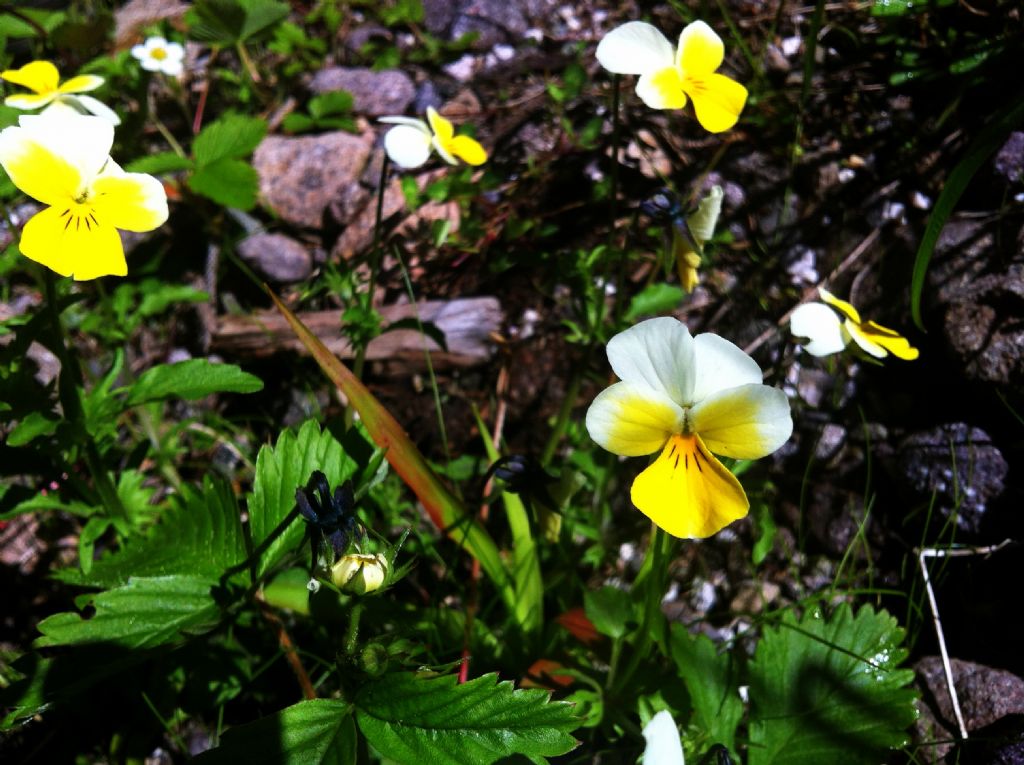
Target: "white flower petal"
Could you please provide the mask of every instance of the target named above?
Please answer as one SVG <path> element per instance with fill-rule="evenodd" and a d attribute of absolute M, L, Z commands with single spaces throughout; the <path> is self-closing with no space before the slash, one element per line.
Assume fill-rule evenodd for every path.
<path fill-rule="evenodd" d="M 392 162 L 403 168 L 415 168 L 424 164 L 429 157 L 431 150 L 431 136 L 429 131 L 424 132 L 418 126 L 399 124 L 389 130 L 385 137 L 385 151 Z"/>
<path fill-rule="evenodd" d="M 809 342 L 803 343 L 804 350 L 815 356 L 824 356 L 843 351 L 848 341 L 848 337 L 844 335 L 840 318 L 830 307 L 821 303 L 813 302 L 798 306 L 793 312 L 790 318 L 790 331 L 796 338 L 808 338 Z"/>
<path fill-rule="evenodd" d="M 699 434 L 710 451 L 719 455 L 743 459 L 758 459 L 772 453 L 784 444 L 792 433 L 793 426 L 788 398 L 781 390 L 761 384 L 748 384 L 715 392 L 694 406 L 690 413 L 690 420 L 693 430 Z"/>
<path fill-rule="evenodd" d="M 680 431 L 683 419 L 683 410 L 664 394 L 650 389 L 643 385 L 634 385 L 628 382 L 619 382 L 602 391 L 594 400 L 586 414 L 586 425 L 591 438 L 608 451 L 624 456 L 641 456 L 660 450 L 672 434 Z"/>
<path fill-rule="evenodd" d="M 678 405 L 683 406 L 691 403 L 694 385 L 695 363 L 694 341 L 684 323 L 670 317 L 660 317 L 646 320 L 618 334 L 610 340 L 607 346 L 607 354 L 612 369 L 622 381 L 644 385 L 667 396 Z"/>
<path fill-rule="evenodd" d="M 105 120 L 116 127 L 121 123 L 120 119 L 116 113 L 96 98 L 86 95 L 81 95 L 61 96 L 59 100 L 69 99 L 73 99 L 87 112 L 95 116 Z"/>
<path fill-rule="evenodd" d="M 643 765 L 685 765 L 681 741 L 676 724 L 668 711 L 662 710 L 652 717 L 642 731 L 646 744 L 643 756 Z"/>
<path fill-rule="evenodd" d="M 407 125 L 417 127 L 430 136 L 430 130 L 426 123 L 420 119 L 403 116 L 393 115 L 378 118 L 377 122 L 388 124 L 396 124 Z"/>
<path fill-rule="evenodd" d="M 634 21 L 618 27 L 607 34 L 598 45 L 596 56 L 600 64 L 608 71 L 621 74 L 643 74 L 674 65 L 674 51 L 671 42 L 658 30 L 649 23 Z"/>
<path fill-rule="evenodd" d="M 703 333 L 694 338 L 696 373 L 696 380 L 692 396 L 693 402 L 699 402 L 714 392 L 752 383 L 761 383 L 763 378 L 761 369 L 753 359 L 734 344 L 715 334 Z"/>

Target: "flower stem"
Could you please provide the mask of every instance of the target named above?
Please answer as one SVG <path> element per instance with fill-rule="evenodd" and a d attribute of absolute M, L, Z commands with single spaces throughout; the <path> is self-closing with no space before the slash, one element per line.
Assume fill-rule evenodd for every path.
<path fill-rule="evenodd" d="M 53 273 L 46 269 L 44 276 L 46 308 L 50 315 L 54 337 L 52 349 L 60 361 L 61 369 L 58 384 L 58 392 L 65 418 L 71 423 L 74 435 L 82 447 L 83 457 L 102 503 L 116 520 L 128 523 L 129 516 L 121 501 L 113 482 L 102 463 L 102 459 L 94 441 L 87 429 L 82 401 L 83 377 L 77 355 L 69 348 L 62 321 Z"/>
<path fill-rule="evenodd" d="M 618 681 L 613 693 L 625 688 L 637 670 L 641 661 L 647 658 L 652 641 L 651 634 L 659 618 L 663 618 L 661 614 L 661 602 L 665 589 L 665 584 L 670 547 L 672 542 L 668 535 L 652 523 L 652 533 L 643 564 L 634 583 L 634 592 L 642 587 L 643 609 L 640 626 L 635 634 L 635 640 L 630 653 L 629 662 L 618 677 Z"/>

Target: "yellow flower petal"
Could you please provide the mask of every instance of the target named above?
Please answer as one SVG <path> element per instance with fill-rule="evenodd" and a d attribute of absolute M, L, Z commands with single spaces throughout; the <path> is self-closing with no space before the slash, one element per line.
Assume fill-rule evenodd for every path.
<path fill-rule="evenodd" d="M 52 102 L 58 96 L 54 91 L 42 94 L 21 94 L 9 96 L 4 100 L 4 104 L 13 108 L 25 110 L 32 110 L 40 108 Z"/>
<path fill-rule="evenodd" d="M 676 64 L 682 71 L 684 77 L 703 77 L 715 72 L 721 65 L 724 59 L 724 44 L 720 37 L 704 21 L 695 21 L 685 27 L 681 34 L 676 56 Z"/>
<path fill-rule="evenodd" d="M 834 307 L 848 319 L 858 324 L 861 324 L 861 318 L 859 313 L 853 305 L 836 297 L 831 293 L 823 288 L 819 288 L 819 293 L 822 299 L 825 303 Z"/>
<path fill-rule="evenodd" d="M 743 85 L 721 74 L 710 74 L 696 77 L 686 73 L 682 83 L 682 88 L 692 99 L 698 122 L 709 132 L 717 133 L 730 129 L 735 125 L 744 106 L 748 93 Z"/>
<path fill-rule="evenodd" d="M 703 538 L 711 536 L 732 522 L 746 516 L 750 504 L 739 481 L 711 454 L 698 436 L 672 436 L 658 459 L 636 477 L 630 495 L 634 505 L 658 526 L 671 535 L 682 538 Z"/>
<path fill-rule="evenodd" d="M 46 205 L 59 205 L 74 199 L 80 194 L 83 181 L 82 174 L 79 168 L 51 151 L 37 140 L 29 131 L 21 127 L 8 127 L 0 133 L 0 163 L 16 186 L 27 195 Z"/>
<path fill-rule="evenodd" d="M 74 209 L 50 207 L 35 215 L 24 227 L 19 247 L 25 256 L 44 265 L 62 276 L 72 275 L 77 280 L 85 280 L 107 275 L 125 276 L 127 268 L 120 236 L 112 225 L 97 218 L 86 205 L 73 205 Z"/>
<path fill-rule="evenodd" d="M 451 140 L 454 134 L 454 127 L 452 123 L 441 115 L 432 107 L 428 107 L 427 112 L 428 121 L 430 128 L 439 141 L 443 144 L 448 144 Z"/>
<path fill-rule="evenodd" d="M 680 432 L 683 420 L 683 411 L 665 394 L 646 387 L 621 381 L 609 387 L 596 397 L 589 408 L 586 417 L 586 426 L 592 439 L 608 451 L 624 456 L 643 456 L 654 452 L 661 448 L 672 434 Z"/>
<path fill-rule="evenodd" d="M 844 325 L 853 340 L 867 353 L 877 358 L 882 358 L 891 353 L 901 359 L 906 360 L 915 360 L 918 356 L 920 351 L 910 345 L 909 341 L 894 331 L 871 321 L 859 325 L 847 320 Z"/>
<path fill-rule="evenodd" d="M 471 137 L 462 135 L 458 135 L 453 137 L 448 147 L 451 154 L 461 159 L 468 164 L 474 166 L 479 166 L 486 162 L 487 158 L 487 153 L 481 144 Z"/>
<path fill-rule="evenodd" d="M 166 194 L 162 185 L 156 178 L 145 174 L 131 173 L 117 176 L 105 175 L 95 180 L 89 203 L 94 209 L 99 219 L 119 229 L 139 232 L 151 230 L 163 224 L 168 216 Z"/>
<path fill-rule="evenodd" d="M 780 389 L 760 384 L 746 384 L 734 388 L 716 391 L 694 406 L 688 420 L 693 431 L 699 433 L 707 447 L 713 453 L 740 459 L 758 459 L 774 452 L 788 440 L 792 433 L 793 426 L 788 399 Z"/>
<path fill-rule="evenodd" d="M 0 73 L 0 78 L 12 83 L 26 87 L 38 94 L 49 93 L 57 90 L 59 79 L 59 73 L 55 65 L 47 61 L 38 60 L 31 62 L 16 70 L 6 70 Z"/>
<path fill-rule="evenodd" d="M 671 66 L 654 72 L 642 74 L 636 86 L 636 93 L 647 106 L 654 109 L 677 109 L 685 106 L 687 99 L 686 95 L 683 91 L 683 83 L 677 67 Z"/>
<path fill-rule="evenodd" d="M 101 86 L 105 82 L 104 78 L 96 75 L 79 75 L 68 80 L 59 86 L 58 91 L 64 94 L 79 93 L 91 91 Z"/>

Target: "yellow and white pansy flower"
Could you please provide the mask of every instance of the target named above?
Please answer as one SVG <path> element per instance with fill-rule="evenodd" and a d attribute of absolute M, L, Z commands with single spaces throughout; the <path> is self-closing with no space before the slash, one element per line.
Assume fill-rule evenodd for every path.
<path fill-rule="evenodd" d="M 781 390 L 762 384 L 762 371 L 749 356 L 732 343 L 710 332 L 692 337 L 684 324 L 673 318 L 654 318 L 640 323 L 613 337 L 606 348 L 609 361 L 620 381 L 598 394 L 586 414 L 586 426 L 592 438 L 605 449 L 622 456 L 644 456 L 661 450 L 660 456 L 634 479 L 630 495 L 634 505 L 664 531 L 679 538 L 706 538 L 748 513 L 749 503 L 740 482 L 713 454 L 742 459 L 756 459 L 774 452 L 788 440 L 793 428 L 788 398 Z"/>
<path fill-rule="evenodd" d="M 150 175 L 124 172 L 109 156 L 114 134 L 113 125 L 94 116 L 44 114 L 21 116 L 18 125 L 0 130 L 0 163 L 18 189 L 46 206 L 27 222 L 22 231 L 19 247 L 24 255 L 61 275 L 86 280 L 106 275 L 124 276 L 128 271 L 118 229 L 140 232 L 153 229 L 164 223 L 168 216 L 167 199 L 162 183 Z"/>
<path fill-rule="evenodd" d="M 378 121 L 396 125 L 385 135 L 385 150 L 390 160 L 400 167 L 409 169 L 422 166 L 428 159 L 433 149 L 450 165 L 457 165 L 459 159 L 470 165 L 477 166 L 487 161 L 487 153 L 479 142 L 467 135 L 456 135 L 453 124 L 441 115 L 432 107 L 427 107 L 427 121 L 401 116 L 383 117 Z"/>
<path fill-rule="evenodd" d="M 852 339 L 862 350 L 874 357 L 881 358 L 891 354 L 903 360 L 913 360 L 919 357 L 918 349 L 910 345 L 909 341 L 894 330 L 882 326 L 873 321 L 863 321 L 853 305 L 836 297 L 823 288 L 819 288 L 819 293 L 824 303 L 806 303 L 796 308 L 790 319 L 790 328 L 793 336 L 809 339 L 803 346 L 805 350 L 815 356 L 826 356 L 842 351 Z"/>
<path fill-rule="evenodd" d="M 140 62 L 141 67 L 146 71 L 159 72 L 176 78 L 182 74 L 185 51 L 181 44 L 174 42 L 168 42 L 165 38 L 158 36 L 151 36 L 144 43 L 133 46 L 131 50 L 131 55 Z"/>
<path fill-rule="evenodd" d="M 693 21 L 681 33 L 678 48 L 673 49 L 671 42 L 656 28 L 648 23 L 635 21 L 618 27 L 607 34 L 598 45 L 596 56 L 601 65 L 611 73 L 640 75 L 636 90 L 637 94 L 646 105 L 655 109 L 677 109 L 685 107 L 688 98 L 692 100 L 698 122 L 708 131 L 718 133 L 735 126 L 749 94 L 744 86 L 717 71 L 724 59 L 724 45 L 720 37 L 704 21 Z"/>
<path fill-rule="evenodd" d="M 642 733 L 646 743 L 642 759 L 643 765 L 685 765 L 684 755 L 681 740 L 677 726 L 670 712 L 663 710 L 655 714 L 643 728 Z"/>
<path fill-rule="evenodd" d="M 59 72 L 55 65 L 48 61 L 38 60 L 29 63 L 18 69 L 0 72 L 0 78 L 8 82 L 28 88 L 33 92 L 6 96 L 4 105 L 23 110 L 32 110 L 47 107 L 47 111 L 62 111 L 66 113 L 91 114 L 106 120 L 116 127 L 121 122 L 116 113 L 97 99 L 82 94 L 100 87 L 104 82 L 104 78 L 96 75 L 78 75 L 60 84 Z"/>

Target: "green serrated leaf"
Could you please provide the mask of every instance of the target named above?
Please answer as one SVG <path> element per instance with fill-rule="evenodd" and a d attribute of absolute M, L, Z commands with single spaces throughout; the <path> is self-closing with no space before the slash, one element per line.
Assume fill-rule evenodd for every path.
<path fill-rule="evenodd" d="M 824 618 L 819 608 L 810 608 L 799 622 L 791 611 L 786 613 L 779 627 L 766 630 L 750 666 L 750 692 L 751 708 L 749 764 L 816 765 L 823 762 L 840 762 L 851 765 L 875 763 L 885 759 L 885 750 L 906 745 L 908 727 L 916 719 L 915 692 L 907 686 L 913 681 L 913 670 L 897 668 L 908 654 L 902 643 L 904 634 L 890 614 L 864 606 L 854 615 L 850 606 L 843 603 L 830 618 Z"/>
<path fill-rule="evenodd" d="M 735 740 L 736 730 L 744 712 L 744 706 L 739 693 L 739 667 L 737 658 L 731 653 L 720 653 L 714 643 L 704 635 L 691 635 L 682 625 L 673 624 L 671 629 L 670 648 L 672 658 L 690 696 L 695 721 L 708 735 L 713 742 L 725 745 L 736 756 Z"/>
<path fill-rule="evenodd" d="M 192 191 L 206 197 L 223 206 L 246 211 L 250 210 L 256 205 L 259 187 L 259 178 L 255 169 L 242 160 L 230 159 L 221 159 L 200 168 L 188 177 L 187 184 Z"/>
<path fill-rule="evenodd" d="M 356 749 L 357 737 L 351 713 L 351 705 L 336 700 L 316 699 L 301 702 L 272 715 L 227 731 L 220 746 L 202 754 L 193 761 L 198 765 L 234 765 L 238 763 L 274 763 L 278 765 L 351 765 L 356 762 Z"/>
<path fill-rule="evenodd" d="M 108 588 L 126 584 L 130 577 L 152 577 L 188 574 L 212 581 L 219 579 L 225 571 L 242 563 L 246 557 L 243 533 L 233 490 L 229 483 L 206 477 L 202 491 L 185 486 L 181 494 L 172 498 L 159 523 L 148 530 L 145 538 L 133 540 L 122 550 L 109 554 L 95 562 L 88 573 L 74 569 L 65 569 L 55 572 L 55 577 L 71 584 Z"/>
<path fill-rule="evenodd" d="M 148 370 L 127 388 L 128 393 L 123 404 L 128 407 L 169 398 L 180 398 L 192 401 L 217 392 L 250 393 L 262 390 L 262 382 L 256 377 L 231 364 L 215 364 L 205 359 L 193 359 L 182 362 L 159 365 Z"/>
<path fill-rule="evenodd" d="M 124 169 L 129 172 L 146 173 L 155 175 L 189 169 L 193 166 L 193 162 L 189 158 L 180 156 L 173 152 L 162 152 L 137 159 L 127 164 Z"/>
<path fill-rule="evenodd" d="M 201 168 L 223 159 L 242 159 L 248 157 L 253 152 L 267 132 L 267 123 L 262 119 L 235 114 L 231 114 L 207 125 L 196 138 L 193 144 L 193 153 L 197 165 Z"/>
<path fill-rule="evenodd" d="M 488 674 L 460 685 L 452 675 L 428 679 L 405 673 L 384 676 L 363 686 L 356 695 L 356 720 L 361 732 L 382 755 L 402 763 L 430 762 L 434 765 L 483 765 L 514 754 L 535 758 L 561 755 L 573 749 L 577 743 L 568 733 L 580 725 L 571 704 L 551 701 L 549 692 L 535 689 L 514 690 L 511 682 L 497 682 L 497 674 Z"/>
<path fill-rule="evenodd" d="M 622 637 L 626 633 L 628 624 L 634 620 L 633 601 L 629 593 L 614 587 L 606 586 L 594 592 L 585 592 L 584 597 L 584 607 L 586 615 L 601 634 L 614 638 Z"/>
<path fill-rule="evenodd" d="M 88 619 L 75 612 L 60 613 L 47 618 L 37 626 L 42 636 L 35 641 L 34 647 L 105 643 L 133 649 L 148 648 L 177 640 L 185 633 L 207 629 L 216 624 L 220 611 L 211 594 L 212 580 L 195 576 L 177 575 L 172 576 L 130 579 L 126 585 L 98 594 L 90 601 L 96 612 Z"/>
<path fill-rule="evenodd" d="M 322 470 L 332 488 L 355 476 L 358 466 L 329 431 L 321 431 L 317 422 L 310 420 L 303 424 L 297 434 L 289 430 L 283 431 L 274 447 L 264 446 L 258 454 L 252 495 L 248 504 L 253 543 L 254 548 L 262 551 L 256 566 L 257 576 L 261 575 L 277 563 L 299 544 L 305 533 L 305 524 L 297 517 L 273 539 L 268 541 L 277 528 L 295 509 L 295 490 L 305 486 L 314 470 Z"/>
<path fill-rule="evenodd" d="M 678 286 L 660 282 L 648 286 L 632 298 L 629 306 L 623 318 L 628 323 L 636 321 L 641 316 L 657 315 L 678 308 L 686 294 L 684 290 Z"/>

